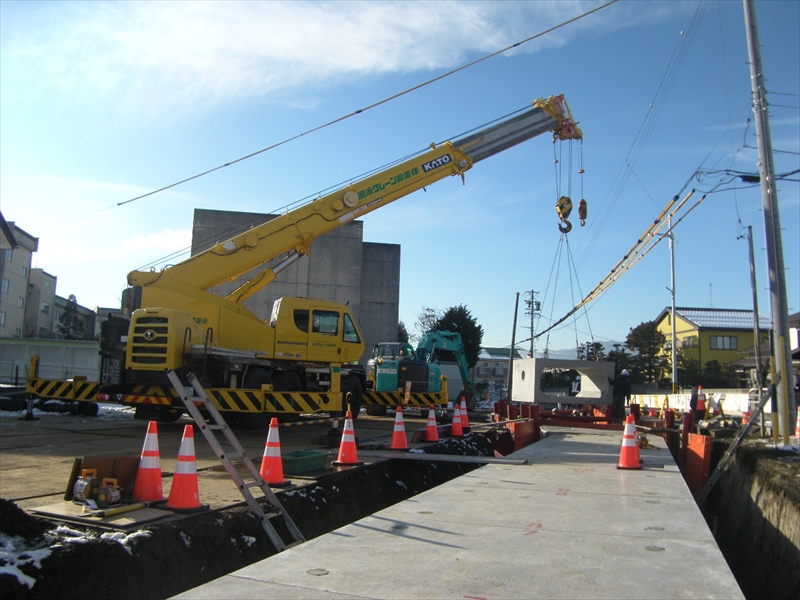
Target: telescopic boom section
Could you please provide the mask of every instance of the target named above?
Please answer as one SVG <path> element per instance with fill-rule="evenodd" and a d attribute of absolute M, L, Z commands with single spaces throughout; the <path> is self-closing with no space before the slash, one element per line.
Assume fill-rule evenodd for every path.
<path fill-rule="evenodd" d="M 460 139 L 437 146 L 411 159 L 356 182 L 264 223 L 160 272 L 131 272 L 128 276 L 128 285 L 161 288 L 206 290 L 216 285 L 234 280 L 241 275 L 286 253 L 279 263 L 263 270 L 228 295 L 227 300 L 241 303 L 275 279 L 277 273 L 302 256 L 310 252 L 311 245 L 316 238 L 374 210 L 449 176 L 464 174 L 473 164 L 550 130 L 558 139 L 575 139 L 583 137 L 562 95 L 535 101 L 532 108 L 518 115 Z"/>

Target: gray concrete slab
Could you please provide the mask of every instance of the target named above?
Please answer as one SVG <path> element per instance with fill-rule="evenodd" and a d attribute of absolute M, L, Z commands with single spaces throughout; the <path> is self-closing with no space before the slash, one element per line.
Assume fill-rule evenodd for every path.
<path fill-rule="evenodd" d="M 519 466 L 490 464 L 395 506 L 178 596 L 185 599 L 214 598 L 602 598 L 744 598 L 662 440 L 651 440 L 659 449 L 643 450 L 644 468 L 638 471 L 617 470 L 621 433 L 571 429 L 553 429 L 549 437 L 512 455 L 527 458 L 530 464 Z"/>

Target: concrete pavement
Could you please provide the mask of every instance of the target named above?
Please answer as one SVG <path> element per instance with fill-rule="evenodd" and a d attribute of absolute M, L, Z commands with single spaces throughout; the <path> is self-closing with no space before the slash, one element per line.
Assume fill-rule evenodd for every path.
<path fill-rule="evenodd" d="M 744 598 L 662 439 L 649 440 L 660 449 L 642 450 L 644 470 L 632 471 L 617 470 L 622 433 L 551 427 L 549 437 L 510 456 L 529 459 L 526 466 L 490 464 L 390 508 L 177 596 L 185 599 L 308 598 Z"/>

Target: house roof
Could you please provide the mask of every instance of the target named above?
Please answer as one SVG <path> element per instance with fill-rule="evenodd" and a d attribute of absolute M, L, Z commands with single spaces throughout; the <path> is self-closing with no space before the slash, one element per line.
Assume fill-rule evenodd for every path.
<path fill-rule="evenodd" d="M 699 329 L 730 329 L 753 330 L 753 310 L 726 309 L 704 308 L 675 307 L 676 314 L 693 324 Z M 769 317 L 759 314 L 759 327 L 766 329 L 772 328 Z M 672 310 L 667 306 L 655 321 L 660 321 Z"/>
<path fill-rule="evenodd" d="M 510 348 L 481 348 L 479 354 L 478 360 L 488 360 L 507 359 L 509 358 Z M 514 359 L 520 359 L 524 358 L 519 349 L 516 349 Z"/>

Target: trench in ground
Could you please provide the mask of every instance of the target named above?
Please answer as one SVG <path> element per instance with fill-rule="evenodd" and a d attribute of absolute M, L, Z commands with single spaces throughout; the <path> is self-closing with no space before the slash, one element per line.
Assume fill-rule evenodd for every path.
<path fill-rule="evenodd" d="M 71 542 L 69 533 L 53 539 L 57 523 L 29 515 L 12 502 L 0 499 L 0 532 L 26 542 L 29 547 L 50 548 L 49 554 L 40 560 L 16 561 L 22 577 L 8 574 L 0 551 L 0 594 L 4 600 L 65 598 L 116 598 L 157 599 L 170 597 L 261 560 L 275 553 L 258 520 L 246 505 L 218 511 L 211 511 L 177 522 L 142 527 L 141 532 L 124 540 L 104 539 L 97 530 Z M 331 474 L 303 487 L 275 493 L 306 539 L 318 537 L 430 489 L 477 468 L 478 464 L 406 460 L 388 460 Z M 460 439 L 443 440 L 427 452 L 431 454 L 494 456 L 494 448 L 506 455 L 514 450 L 509 430 L 497 429 L 486 433 L 471 433 Z M 275 523 L 277 531 L 287 543 L 292 539 L 281 523 Z M 29 587 L 22 583 L 26 576 L 33 584 Z"/>

